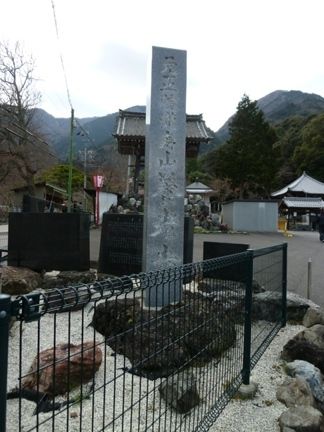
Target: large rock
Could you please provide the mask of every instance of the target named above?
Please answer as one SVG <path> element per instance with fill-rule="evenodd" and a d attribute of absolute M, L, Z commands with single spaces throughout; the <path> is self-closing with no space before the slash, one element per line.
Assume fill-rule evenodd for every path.
<path fill-rule="evenodd" d="M 283 431 L 292 430 L 296 432 L 324 432 L 324 418 L 322 414 L 316 409 L 310 406 L 303 407 L 299 406 L 300 407 L 293 407 L 282 413 L 279 419 L 280 430 Z"/>
<path fill-rule="evenodd" d="M 214 302 L 204 297 L 198 293 L 184 292 L 182 302 L 174 306 L 170 305 L 162 309 L 160 313 L 163 317 L 169 332 L 174 340 L 181 341 L 192 358 L 193 356 L 196 362 L 206 362 L 219 355 L 231 346 L 232 346 L 236 338 L 234 321 L 227 316 L 222 308 L 217 306 Z"/>
<path fill-rule="evenodd" d="M 101 365 L 102 359 L 102 350 L 92 342 L 85 342 L 79 345 L 69 344 L 57 344 L 55 348 L 53 347 L 40 352 L 34 359 L 26 377 L 22 381 L 22 388 L 37 392 L 44 393 L 50 396 L 65 394 L 74 388 L 93 379 L 94 375 Z"/>
<path fill-rule="evenodd" d="M 215 280 L 216 284 L 211 286 L 208 282 L 200 282 L 198 285 L 198 290 L 201 296 L 212 301 L 213 303 L 213 307 L 221 311 L 225 314 L 235 316 L 237 321 L 244 321 L 245 288 L 238 282 L 233 282 L 232 284 L 228 281 L 221 281 Z M 233 286 L 237 286 L 237 288 L 233 288 Z"/>
<path fill-rule="evenodd" d="M 197 284 L 198 291 L 205 297 L 207 297 L 213 300 L 215 306 L 220 309 L 225 313 L 235 315 L 237 321 L 243 322 L 245 314 L 245 306 L 246 284 L 238 281 L 215 279 L 204 279 Z M 261 286 L 257 280 L 253 280 L 252 287 L 252 292 L 256 294 L 265 291 L 263 286 Z"/>
<path fill-rule="evenodd" d="M 218 291 L 216 295 L 213 296 L 214 307 L 222 311 L 226 314 L 233 316 L 235 316 L 236 320 L 242 322 L 244 321 L 245 307 L 245 288 L 239 287 L 237 289 L 233 289 L 228 287 L 225 289 Z"/>
<path fill-rule="evenodd" d="M 197 287 L 198 291 L 199 291 L 211 294 L 216 293 L 220 291 L 225 291 L 231 289 L 236 290 L 245 291 L 245 286 L 246 285 L 241 282 L 227 280 L 219 279 L 215 279 L 207 278 L 198 282 Z"/>
<path fill-rule="evenodd" d="M 324 406 L 324 392 L 323 381 L 321 373 L 319 369 L 312 364 L 308 362 L 301 360 L 297 360 L 286 364 L 285 368 L 287 373 L 292 376 L 300 378 L 307 382 L 311 390 L 312 394 L 316 400 L 320 405 L 320 407 Z"/>
<path fill-rule="evenodd" d="M 83 284 L 95 282 L 96 278 L 96 273 L 93 269 L 88 271 L 62 271 L 58 274 L 57 278 L 62 280 L 63 281 L 65 285 L 72 284 L 74 284 L 85 283 Z"/>
<path fill-rule="evenodd" d="M 184 292 L 182 301 L 175 305 L 169 305 L 157 311 L 142 309 L 139 301 L 134 299 L 127 299 L 111 301 L 97 305 L 92 320 L 93 327 L 106 337 L 107 344 L 117 353 L 125 355 L 132 364 L 131 372 L 153 379 L 169 375 L 192 359 L 197 363 L 204 363 L 219 355 L 233 344 L 236 338 L 234 321 L 229 319 L 221 309 L 217 308 L 213 302 L 198 293 Z"/>
<path fill-rule="evenodd" d="M 95 306 L 95 308 L 92 320 L 92 325 L 98 332 L 107 337 L 124 333 L 129 329 L 133 328 L 135 323 L 140 321 L 141 317 L 145 313 L 141 308 L 140 303 L 137 299 L 130 298 L 106 301 Z"/>
<path fill-rule="evenodd" d="M 49 290 L 57 288 L 61 288 L 74 285 L 84 284 L 88 284 L 93 283 L 96 279 L 96 270 L 89 270 L 87 271 L 60 271 L 62 272 L 57 271 L 49 272 L 45 273 L 42 284 L 42 288 L 45 290 Z"/>
<path fill-rule="evenodd" d="M 42 289 L 46 290 L 44 291 L 52 290 L 58 288 L 60 289 L 66 286 L 65 281 L 62 279 L 58 279 L 57 277 L 49 276 L 45 275 L 42 282 Z"/>
<path fill-rule="evenodd" d="M 304 360 L 314 365 L 320 369 L 323 374 L 324 372 L 324 325 L 318 324 L 299 333 L 293 338 L 285 345 L 281 354 L 282 358 L 287 361 L 300 360 Z"/>
<path fill-rule="evenodd" d="M 279 321 L 282 317 L 282 294 L 279 292 L 266 291 L 258 293 L 253 296 L 252 311 L 252 316 L 254 320 Z M 302 322 L 305 314 L 309 306 L 304 300 L 295 298 L 288 295 L 287 300 L 287 319 L 293 321 L 298 322 Z"/>
<path fill-rule="evenodd" d="M 31 292 L 42 285 L 42 278 L 40 274 L 31 270 L 27 268 L 7 266 L 8 267 L 0 267 L 0 276 L 2 284 L 2 292 L 11 295 L 16 295 L 27 294 Z"/>
<path fill-rule="evenodd" d="M 166 403 L 168 405 L 178 412 L 181 413 L 185 413 L 189 411 L 193 408 L 200 403 L 200 399 L 197 387 L 195 378 L 193 374 L 186 371 L 183 371 L 177 375 L 169 378 L 161 383 L 159 387 L 159 391 L 162 398 Z"/>
<path fill-rule="evenodd" d="M 307 311 L 304 317 L 303 321 L 303 325 L 308 328 L 311 327 L 316 324 L 323 324 L 324 326 L 324 310 L 319 308 L 314 308 L 310 307 Z"/>
<path fill-rule="evenodd" d="M 295 378 L 288 377 L 277 389 L 276 394 L 277 399 L 281 402 L 285 404 L 288 408 L 298 406 L 310 406 L 317 407 L 310 387 L 308 383 L 303 379 L 299 377 Z"/>
<path fill-rule="evenodd" d="M 129 371 L 135 374 L 143 376 L 152 379 L 170 375 L 188 360 L 188 354 L 183 344 L 174 341 L 170 333 L 170 329 L 166 322 L 165 317 L 158 312 L 146 310 L 142 309 L 138 300 L 134 299 L 122 299 L 118 300 L 110 301 L 97 305 L 93 314 L 92 325 L 96 330 L 106 337 L 106 342 L 116 353 L 124 355 L 130 360 L 132 367 Z"/>
<path fill-rule="evenodd" d="M 123 335 L 108 339 L 107 342 L 111 348 L 118 353 L 126 356 L 130 361 L 132 365 L 132 372 L 138 375 L 143 376 L 149 379 L 155 379 L 161 377 L 167 377 L 176 371 L 188 361 L 190 357 L 183 343 L 174 339 L 168 331 L 164 321 L 161 317 L 157 316 L 149 321 L 137 323 L 132 330 L 127 332 Z"/>

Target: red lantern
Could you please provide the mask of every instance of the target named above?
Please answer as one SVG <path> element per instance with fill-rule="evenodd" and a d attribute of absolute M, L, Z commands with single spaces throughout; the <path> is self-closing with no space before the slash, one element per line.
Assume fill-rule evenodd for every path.
<path fill-rule="evenodd" d="M 93 184 L 95 189 L 99 189 L 103 187 L 104 180 L 104 176 L 100 175 L 94 175 L 93 178 Z"/>
<path fill-rule="evenodd" d="M 96 208 L 95 221 L 96 225 L 99 225 L 99 194 L 100 190 L 103 186 L 104 180 L 104 176 L 100 175 L 94 175 L 93 178 L 93 183 L 94 187 L 96 190 Z"/>

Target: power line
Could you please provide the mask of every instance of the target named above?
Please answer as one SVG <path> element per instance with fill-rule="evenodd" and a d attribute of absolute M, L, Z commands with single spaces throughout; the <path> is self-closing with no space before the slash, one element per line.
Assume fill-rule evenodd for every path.
<path fill-rule="evenodd" d="M 81 130 L 86 136 L 88 139 L 88 141 L 94 145 L 95 145 L 95 141 L 91 138 L 87 130 L 83 128 L 83 127 L 78 120 L 79 119 L 75 119 L 76 123 Z"/>
<path fill-rule="evenodd" d="M 59 45 L 59 55 L 63 72 L 68 101 L 71 109 L 73 109 L 73 105 L 71 99 L 68 83 L 66 71 L 62 52 L 60 45 L 60 39 L 59 35 L 58 24 L 55 9 L 54 0 L 51 0 L 54 22 L 56 33 L 57 38 Z"/>
<path fill-rule="evenodd" d="M 3 127 L 3 129 L 10 133 L 15 135 L 21 139 L 25 139 L 36 147 L 36 142 L 32 141 L 35 140 L 49 148 L 49 144 L 44 140 L 37 135 L 36 135 L 25 127 L 22 126 L 11 120 L 9 122 L 9 126 L 13 126 L 26 134 L 32 138 L 34 140 L 32 140 L 27 138 L 28 137 L 23 137 L 17 133 L 18 132 L 12 130 L 7 127 Z M 49 151 L 42 147 L 38 147 L 38 150 L 39 149 L 56 158 L 58 157 L 56 156 Z M 6 107 L 1 105 L 0 109 L 7 112 L 7 113 L 11 115 L 12 111 Z"/>
<path fill-rule="evenodd" d="M 57 159 L 57 156 L 56 156 L 46 149 L 35 145 L 37 144 L 31 140 L 27 138 L 27 141 L 34 146 L 38 148 L 36 149 L 39 150 Z M 2 128 L 7 131 L 7 132 L 16 136 L 21 139 L 25 139 L 25 137 L 23 137 L 16 132 L 6 127 Z M 42 143 L 47 145 L 47 143 L 46 142 L 41 140 Z M 7 152 L 7 154 L 12 154 L 9 152 Z"/>
<path fill-rule="evenodd" d="M 59 54 L 65 81 L 66 90 L 68 99 L 71 109 L 73 109 L 73 105 L 71 99 L 68 83 L 66 71 L 65 69 L 63 55 L 61 49 L 60 50 Z M 58 22 L 55 10 L 55 7 L 54 0 L 51 0 L 52 9 L 53 11 L 53 15 L 56 33 L 57 39 L 60 47 L 60 37 L 58 27 Z M 79 121 L 75 117 L 75 122 L 82 131 L 86 136 L 91 144 L 95 145 L 95 144 L 94 140 L 90 137 L 89 133 L 83 128 Z"/>
<path fill-rule="evenodd" d="M 63 107 L 66 111 L 66 109 L 69 104 L 67 106 L 67 102 L 64 94 L 64 100 L 62 99 L 62 95 L 57 92 L 54 92 L 53 90 L 53 96 L 50 96 L 50 94 L 46 93 L 42 95 L 42 101 L 48 102 L 54 107 L 58 109 L 58 111 L 62 110 Z M 59 116 L 64 118 L 64 114 L 63 116 Z"/>

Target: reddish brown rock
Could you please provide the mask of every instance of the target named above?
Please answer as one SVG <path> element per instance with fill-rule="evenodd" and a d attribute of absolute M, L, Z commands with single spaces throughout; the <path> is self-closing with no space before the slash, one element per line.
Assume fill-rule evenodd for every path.
<path fill-rule="evenodd" d="M 23 380 L 22 387 L 36 392 L 46 393 L 47 395 L 52 396 L 66 393 L 70 390 L 81 385 L 81 383 L 85 383 L 91 380 L 101 365 L 102 359 L 102 350 L 92 342 L 85 342 L 79 345 L 69 344 L 59 344 L 53 347 L 40 352 L 34 359 L 26 377 Z M 38 372 L 39 370 L 39 378 L 37 378 Z"/>

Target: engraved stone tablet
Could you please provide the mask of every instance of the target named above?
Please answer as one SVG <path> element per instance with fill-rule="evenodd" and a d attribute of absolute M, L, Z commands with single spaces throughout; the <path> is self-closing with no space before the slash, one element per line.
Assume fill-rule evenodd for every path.
<path fill-rule="evenodd" d="M 145 162 L 145 200 L 144 223 L 143 264 L 146 272 L 164 268 L 183 265 L 184 202 L 185 184 L 185 177 L 186 101 L 186 51 L 163 48 L 153 47 L 152 58 L 151 90 L 150 103 L 148 109 L 146 135 Z M 150 292 L 150 295 L 146 297 L 146 303 L 153 307 L 157 307 L 180 300 L 181 290 L 181 284 L 177 282 Z"/>
<path fill-rule="evenodd" d="M 98 272 L 119 276 L 134 274 L 142 272 L 142 257 L 143 235 L 143 214 L 114 214 L 104 213 L 103 218 L 100 245 L 100 250 L 98 268 Z M 193 220 L 189 217 L 185 217 L 184 226 L 184 240 L 183 257 L 184 263 L 191 263 L 193 258 Z"/>
<path fill-rule="evenodd" d="M 100 247 L 99 263 L 98 268 L 99 272 L 111 274 L 118 276 L 127 275 L 141 272 L 142 266 L 143 223 L 143 219 L 142 215 L 109 214 L 105 213 L 103 218 Z"/>

